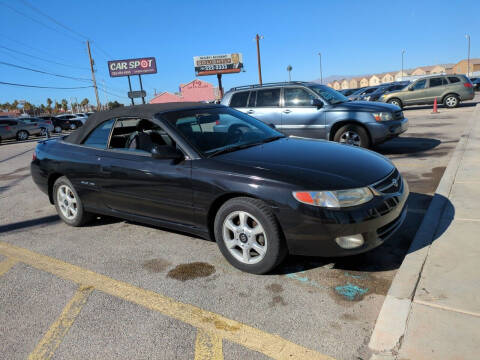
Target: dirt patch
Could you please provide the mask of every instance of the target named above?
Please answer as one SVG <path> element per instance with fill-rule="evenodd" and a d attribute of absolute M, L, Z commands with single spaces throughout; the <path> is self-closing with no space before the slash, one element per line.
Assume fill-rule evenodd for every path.
<path fill-rule="evenodd" d="M 203 262 L 194 262 L 187 264 L 181 264 L 177 266 L 173 269 L 169 271 L 167 277 L 182 281 L 193 280 L 193 279 L 207 277 L 211 275 L 216 271 L 214 266 L 210 264 Z"/>
<path fill-rule="evenodd" d="M 282 296 L 281 296 L 278 295 L 273 297 L 271 302 L 269 304 L 270 307 L 275 307 L 273 306 L 279 305 L 286 306 L 287 304 Z"/>
<path fill-rule="evenodd" d="M 147 261 L 143 263 L 142 267 L 150 272 L 154 273 L 158 273 L 163 272 L 172 264 L 168 261 L 160 258 L 156 259 L 152 259 Z"/>
<path fill-rule="evenodd" d="M 356 315 L 346 313 L 345 313 L 340 316 L 340 319 L 348 321 L 355 321 L 359 319 L 355 316 Z"/>
<path fill-rule="evenodd" d="M 282 285 L 275 283 L 274 283 L 267 286 L 266 287 L 267 290 L 273 293 L 279 293 L 283 291 L 283 289 Z"/>
<path fill-rule="evenodd" d="M 225 322 L 220 320 L 215 320 L 214 323 L 215 327 L 220 330 L 231 331 L 229 332 L 237 331 L 241 328 L 240 327 L 236 325 L 229 325 Z"/>
<path fill-rule="evenodd" d="M 18 173 L 29 169 L 29 167 L 23 167 L 14 170 L 8 173 L 0 174 L 0 180 L 12 180 L 24 178 L 30 176 L 30 173 L 26 174 L 18 174 Z"/>

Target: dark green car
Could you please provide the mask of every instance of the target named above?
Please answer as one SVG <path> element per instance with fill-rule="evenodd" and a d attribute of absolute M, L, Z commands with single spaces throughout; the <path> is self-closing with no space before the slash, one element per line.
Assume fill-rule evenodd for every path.
<path fill-rule="evenodd" d="M 433 104 L 436 97 L 438 104 L 442 103 L 449 108 L 454 108 L 458 106 L 461 101 L 470 100 L 474 99 L 474 90 L 471 81 L 464 75 L 437 75 L 418 79 L 402 90 L 392 92 L 382 95 L 378 101 L 380 101 L 399 106 L 401 108 L 412 105 Z"/>

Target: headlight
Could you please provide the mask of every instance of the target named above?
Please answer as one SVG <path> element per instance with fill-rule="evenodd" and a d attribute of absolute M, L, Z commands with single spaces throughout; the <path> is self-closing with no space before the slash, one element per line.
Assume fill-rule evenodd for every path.
<path fill-rule="evenodd" d="M 293 192 L 294 198 L 299 202 L 315 206 L 330 208 L 341 208 L 359 205 L 370 201 L 373 197 L 373 193 L 368 187 L 363 188 L 331 191 L 301 191 Z"/>
<path fill-rule="evenodd" d="M 389 121 L 393 120 L 393 117 L 392 113 L 388 112 L 381 112 L 377 113 L 372 113 L 372 115 L 377 122 L 385 121 Z"/>

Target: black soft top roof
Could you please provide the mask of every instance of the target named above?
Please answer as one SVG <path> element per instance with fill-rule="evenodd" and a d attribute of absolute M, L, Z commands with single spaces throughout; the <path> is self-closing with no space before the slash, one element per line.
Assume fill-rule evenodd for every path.
<path fill-rule="evenodd" d="M 65 138 L 64 141 L 76 144 L 81 144 L 89 133 L 95 128 L 102 123 L 113 118 L 128 117 L 136 117 L 150 119 L 156 114 L 174 111 L 193 109 L 197 109 L 217 107 L 225 107 L 222 105 L 201 103 L 197 102 L 171 102 L 173 103 L 151 104 L 119 107 L 112 110 L 97 112 L 89 116 L 85 124 Z"/>

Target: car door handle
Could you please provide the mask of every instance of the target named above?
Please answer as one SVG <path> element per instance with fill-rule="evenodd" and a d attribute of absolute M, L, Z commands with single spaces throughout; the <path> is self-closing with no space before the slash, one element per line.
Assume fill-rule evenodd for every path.
<path fill-rule="evenodd" d="M 292 112 L 291 110 L 287 109 L 283 111 L 283 113 L 288 114 Z"/>
<path fill-rule="evenodd" d="M 249 110 L 248 109 L 247 114 L 253 114 L 254 112 L 254 110 Z"/>

